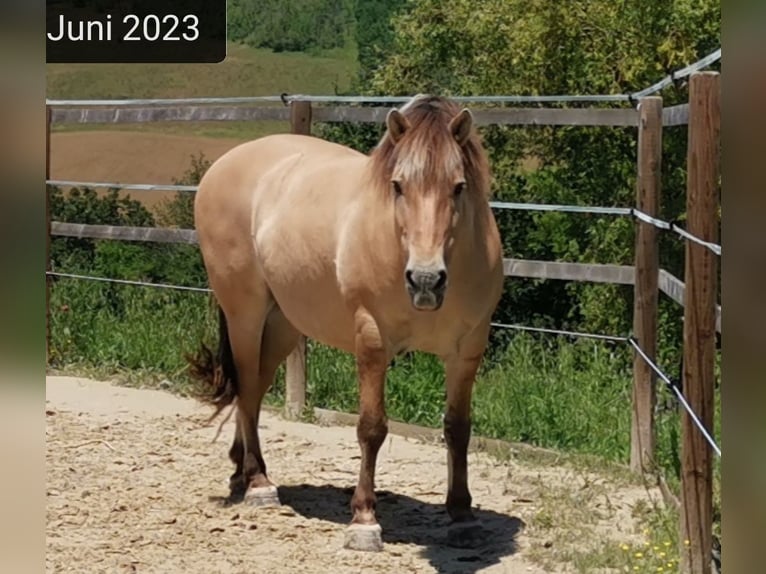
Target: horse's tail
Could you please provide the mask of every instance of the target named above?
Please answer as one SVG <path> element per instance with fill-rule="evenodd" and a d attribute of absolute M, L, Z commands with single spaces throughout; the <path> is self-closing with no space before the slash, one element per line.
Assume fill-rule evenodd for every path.
<path fill-rule="evenodd" d="M 219 337 L 218 350 L 215 354 L 202 342 L 196 355 L 187 355 L 187 359 L 191 376 L 201 383 L 202 390 L 198 397 L 202 401 L 212 405 L 216 409 L 210 420 L 214 419 L 222 410 L 233 403 L 238 394 L 238 379 L 229 337 L 226 318 L 220 306 L 218 306 L 219 324 Z"/>

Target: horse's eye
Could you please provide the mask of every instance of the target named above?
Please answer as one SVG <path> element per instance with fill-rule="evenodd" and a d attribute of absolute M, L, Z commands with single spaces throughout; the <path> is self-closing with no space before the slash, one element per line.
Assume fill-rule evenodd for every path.
<path fill-rule="evenodd" d="M 392 185 L 394 192 L 397 197 L 402 195 L 402 190 L 400 182 L 396 181 L 392 181 Z"/>
<path fill-rule="evenodd" d="M 456 184 L 453 192 L 455 196 L 456 197 L 460 196 L 460 194 L 464 191 L 466 186 L 465 182 L 461 182 L 457 184 Z"/>

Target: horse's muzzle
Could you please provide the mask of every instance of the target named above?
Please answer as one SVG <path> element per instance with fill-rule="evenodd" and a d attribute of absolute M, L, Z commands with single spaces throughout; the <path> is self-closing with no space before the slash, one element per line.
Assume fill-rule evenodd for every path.
<path fill-rule="evenodd" d="M 405 282 L 407 290 L 410 295 L 413 306 L 418 310 L 431 311 L 439 309 L 443 303 L 444 295 L 447 285 L 447 272 L 444 268 L 432 270 L 414 269 L 407 269 L 405 272 Z"/>

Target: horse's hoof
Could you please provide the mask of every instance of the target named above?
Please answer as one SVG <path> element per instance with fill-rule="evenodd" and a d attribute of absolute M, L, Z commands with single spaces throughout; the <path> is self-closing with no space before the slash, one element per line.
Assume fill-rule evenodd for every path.
<path fill-rule="evenodd" d="M 344 544 L 344 548 L 352 550 L 361 551 L 378 552 L 383 550 L 382 533 L 382 527 L 378 524 L 367 525 L 363 524 L 351 524 L 346 530 Z"/>
<path fill-rule="evenodd" d="M 455 522 L 449 525 L 447 531 L 447 545 L 452 547 L 461 548 L 474 548 L 480 545 L 486 540 L 487 532 L 478 520 L 463 522 Z"/>
<path fill-rule="evenodd" d="M 257 487 L 252 487 L 245 493 L 244 500 L 245 504 L 256 507 L 270 507 L 281 506 L 278 493 L 277 487 L 272 485 L 273 486 Z"/>

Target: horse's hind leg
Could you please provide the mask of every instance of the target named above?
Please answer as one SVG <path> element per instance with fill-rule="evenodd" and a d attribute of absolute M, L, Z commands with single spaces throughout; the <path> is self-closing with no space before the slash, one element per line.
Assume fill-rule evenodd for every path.
<path fill-rule="evenodd" d="M 230 454 L 237 467 L 230 484 L 232 499 L 239 499 L 243 498 L 249 503 L 256 505 L 268 505 L 279 504 L 276 488 L 268 478 L 266 465 L 262 455 L 258 431 L 259 418 L 262 401 L 266 392 L 273 382 L 277 368 L 296 345 L 299 334 L 285 318 L 279 309 L 273 303 L 269 305 L 259 338 L 259 348 L 252 347 L 249 353 L 243 354 L 238 366 L 238 372 L 244 372 L 239 368 L 240 362 L 250 373 L 258 376 L 240 377 L 237 417 L 237 430 Z"/>
<path fill-rule="evenodd" d="M 259 293 L 257 298 L 239 299 L 240 302 L 248 300 L 240 309 L 234 306 L 223 310 L 227 317 L 228 337 L 236 372 L 236 433 L 228 456 L 237 467 L 230 479 L 231 498 L 236 500 L 242 498 L 253 481 L 259 486 L 268 486 L 268 481 L 265 475 L 265 467 L 257 444 L 257 423 L 260 400 L 258 396 L 261 340 L 270 301 L 264 285 L 263 293 Z"/>

